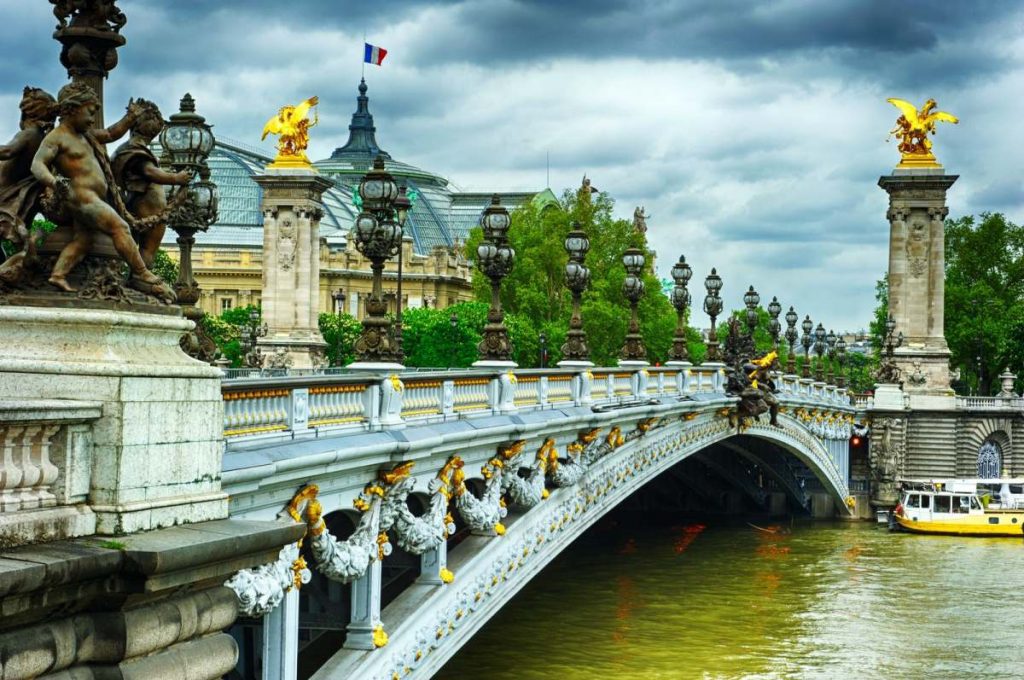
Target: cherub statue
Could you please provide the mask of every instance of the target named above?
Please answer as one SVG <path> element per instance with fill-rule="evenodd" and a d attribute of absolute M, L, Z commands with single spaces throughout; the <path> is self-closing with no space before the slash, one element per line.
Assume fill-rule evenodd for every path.
<path fill-rule="evenodd" d="M 43 196 L 44 211 L 48 207 L 51 214 L 57 213 L 73 223 L 73 237 L 61 252 L 49 278 L 51 285 L 68 292 L 76 292 L 67 281 L 68 274 L 90 251 L 96 232 L 107 234 L 112 240 L 115 249 L 131 270 L 130 286 L 171 303 L 175 295 L 162 280 L 148 269 L 130 232 L 130 216 L 114 184 L 114 179 L 104 145 L 122 137 L 143 113 L 143 106 L 131 101 L 125 116 L 106 129 L 93 129 L 99 102 L 96 93 L 85 83 L 73 82 L 62 88 L 58 94 L 60 123 L 44 137 L 31 165 L 31 172 L 50 193 Z"/>
<path fill-rule="evenodd" d="M 31 259 L 35 257 L 35 241 L 30 233 L 31 221 L 38 210 L 38 200 L 42 187 L 31 172 L 32 161 L 45 136 L 53 127 L 57 113 L 57 103 L 51 95 L 40 89 L 25 86 L 20 106 L 21 113 L 20 130 L 6 145 L 0 145 L 0 190 L 0 238 L 21 246 L 23 256 L 9 258 L 0 269 L 0 279 L 18 278 L 13 269 L 20 268 L 25 258 Z"/>
<path fill-rule="evenodd" d="M 130 128 L 131 132 L 129 139 L 116 150 L 111 160 L 115 181 L 122 189 L 125 206 L 135 219 L 133 226 L 143 260 L 147 267 L 152 267 L 154 257 L 166 231 L 167 202 L 163 185 L 187 185 L 193 176 L 188 172 L 170 173 L 161 169 L 157 159 L 149 145 L 164 127 L 165 123 L 157 106 L 152 102 L 138 98 L 134 103 L 141 112 Z"/>
<path fill-rule="evenodd" d="M 937 105 L 934 99 L 928 99 L 919 111 L 907 101 L 890 97 L 887 101 L 900 109 L 902 114 L 897 120 L 895 126 L 889 133 L 890 138 L 894 135 L 900 138 L 899 149 L 902 155 L 900 165 L 932 167 L 940 167 L 931 151 L 932 143 L 928 138 L 928 134 L 935 134 L 936 122 L 959 123 L 958 118 L 946 112 L 936 111 Z"/>
<path fill-rule="evenodd" d="M 279 136 L 277 143 L 278 153 L 273 164 L 298 165 L 308 166 L 309 162 L 305 152 L 308 146 L 309 139 L 308 130 L 318 123 L 318 116 L 314 108 L 314 117 L 311 122 L 307 117 L 309 110 L 318 104 L 318 97 L 314 96 L 295 106 L 285 106 L 280 109 L 277 115 L 268 120 L 264 127 L 261 139 L 265 139 L 269 133 Z"/>
<path fill-rule="evenodd" d="M 119 32 L 126 22 L 126 17 L 116 6 L 116 0 L 49 0 L 50 4 L 54 5 L 53 12 L 58 21 L 57 30 L 67 28 L 69 20 L 77 26 L 79 22 L 74 21 L 80 17 L 80 21 L 90 28 Z"/>

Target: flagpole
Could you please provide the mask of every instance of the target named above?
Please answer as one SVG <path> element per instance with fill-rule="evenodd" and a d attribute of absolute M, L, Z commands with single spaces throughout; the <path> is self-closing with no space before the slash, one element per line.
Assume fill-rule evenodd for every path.
<path fill-rule="evenodd" d="M 361 69 L 361 80 L 365 80 L 365 66 L 366 60 L 365 56 L 366 38 L 365 29 L 363 33 L 364 49 L 364 55 L 362 60 Z"/>

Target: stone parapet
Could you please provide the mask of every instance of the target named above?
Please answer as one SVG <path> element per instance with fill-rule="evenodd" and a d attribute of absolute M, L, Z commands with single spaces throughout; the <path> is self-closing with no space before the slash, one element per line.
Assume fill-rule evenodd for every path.
<path fill-rule="evenodd" d="M 220 678 L 237 663 L 237 643 L 223 631 L 235 622 L 238 612 L 238 596 L 220 583 L 236 571 L 273 561 L 283 545 L 292 544 L 302 536 L 305 527 L 296 523 L 224 520 L 137 534 L 115 542 L 89 538 L 24 547 L 0 553 L 0 668 L 4 680 L 36 677 L 61 672 L 67 677 L 134 677 L 161 680 Z"/>

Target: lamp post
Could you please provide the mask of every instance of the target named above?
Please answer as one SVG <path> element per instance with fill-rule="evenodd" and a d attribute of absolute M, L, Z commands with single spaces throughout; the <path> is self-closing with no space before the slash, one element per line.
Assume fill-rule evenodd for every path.
<path fill-rule="evenodd" d="M 780 334 L 781 330 L 781 325 L 778 318 L 782 310 L 782 305 L 778 302 L 777 297 L 773 296 L 771 303 L 768 306 L 768 312 L 770 317 L 769 328 L 769 332 L 772 338 L 773 346 L 773 350 L 778 351 Z"/>
<path fill-rule="evenodd" d="M 811 333 L 814 327 L 808 314 L 801 324 L 803 334 L 801 338 L 801 343 L 805 353 L 805 361 L 801 373 L 801 378 L 806 379 L 811 378 L 811 374 L 809 354 L 812 343 Z"/>
<path fill-rule="evenodd" d="M 751 284 L 748 290 L 743 296 L 743 300 L 746 308 L 745 317 L 748 330 L 748 334 L 752 339 L 758 322 L 757 307 L 760 301 L 760 297 Z"/>
<path fill-rule="evenodd" d="M 671 269 L 671 274 L 675 284 L 672 292 L 671 301 L 677 312 L 677 324 L 672 346 L 669 356 L 670 361 L 677 362 L 689 362 L 689 357 L 686 339 L 685 313 L 691 302 L 691 297 L 688 291 L 687 285 L 692 276 L 692 268 L 686 263 L 684 255 L 680 255 L 679 260 Z"/>
<path fill-rule="evenodd" d="M 207 160 L 214 146 L 215 138 L 204 117 L 195 112 L 195 102 L 189 93 L 180 100 L 179 111 L 171 116 L 159 136 L 162 151 L 161 164 L 167 166 L 174 172 L 187 171 L 197 178 L 190 185 L 176 189 L 169 202 L 171 209 L 168 216 L 168 226 L 176 233 L 179 250 L 179 269 L 177 281 L 173 285 L 177 303 L 181 306 L 183 315 L 195 324 L 194 329 L 181 338 L 181 348 L 192 357 L 209 363 L 215 359 L 217 352 L 216 344 L 206 335 L 202 321 L 204 314 L 196 305 L 200 297 L 200 288 L 194 277 L 191 259 L 196 233 L 206 231 L 217 219 L 217 187 L 211 180 Z"/>
<path fill-rule="evenodd" d="M 456 330 L 458 326 L 459 321 L 457 313 L 453 311 L 450 315 L 449 320 L 451 331 L 451 359 L 453 360 L 448 363 L 451 364 L 455 358 L 458 349 L 457 344 Z"/>
<path fill-rule="evenodd" d="M 547 335 L 542 331 L 539 335 L 540 362 L 539 360 L 540 368 L 546 368 L 547 356 Z"/>
<path fill-rule="evenodd" d="M 403 323 L 402 319 L 403 301 L 403 264 L 404 246 L 402 240 L 399 244 L 397 263 L 396 308 L 394 336 L 397 354 L 404 356 L 402 345 L 402 339 Z M 404 184 L 399 187 L 399 193 L 393 204 L 397 221 L 402 233 L 402 237 L 404 241 L 404 229 L 407 217 L 412 207 L 412 203 L 407 194 L 407 188 Z"/>
<path fill-rule="evenodd" d="M 481 218 L 481 225 L 483 232 L 483 240 L 477 249 L 477 267 L 491 280 L 491 303 L 482 339 L 478 346 L 480 360 L 473 365 L 511 364 L 512 348 L 507 329 L 503 322 L 504 315 L 500 299 L 500 286 L 502 279 L 510 273 L 513 267 L 515 254 L 508 241 L 507 234 L 510 224 L 510 218 L 506 209 L 500 205 L 500 197 L 495 193 Z"/>
<path fill-rule="evenodd" d="M 836 386 L 840 388 L 846 388 L 845 366 L 847 345 L 843 337 L 839 336 L 836 341 L 835 347 L 836 357 L 839 366 L 838 373 L 836 377 Z"/>
<path fill-rule="evenodd" d="M 382 278 L 385 261 L 399 252 L 402 241 L 402 229 L 396 219 L 394 205 L 399 193 L 394 179 L 385 169 L 383 159 L 378 154 L 371 170 L 361 179 L 358 191 L 362 201 L 362 211 L 355 219 L 355 244 L 358 251 L 370 260 L 373 275 L 372 290 L 366 302 L 367 315 L 363 321 L 363 330 L 355 345 L 355 351 L 358 362 L 393 364 L 400 364 L 402 355 L 391 326 L 386 316 L 387 307 L 382 290 Z"/>
<path fill-rule="evenodd" d="M 785 341 L 790 344 L 790 356 L 786 357 L 785 368 L 785 372 L 791 376 L 797 373 L 797 356 L 793 349 L 793 347 L 801 337 L 797 330 L 797 323 L 800 319 L 800 316 L 791 304 L 790 311 L 785 312 Z"/>
<path fill-rule="evenodd" d="M 826 381 L 831 384 L 834 384 L 835 376 L 834 372 L 835 346 L 837 342 L 837 337 L 833 331 L 829 330 L 825 339 L 828 365 L 827 366 L 827 372 L 828 370 Z"/>
<path fill-rule="evenodd" d="M 572 230 L 568 233 L 564 242 L 564 246 L 569 258 L 565 268 L 566 283 L 572 294 L 572 310 L 566 342 L 561 348 L 562 358 L 560 365 L 577 365 L 581 362 L 590 365 L 586 334 L 583 328 L 581 312 L 581 296 L 588 286 L 590 279 L 590 270 L 585 266 L 584 261 L 590 245 L 588 237 L 578 222 L 574 222 Z"/>
<path fill-rule="evenodd" d="M 344 290 L 340 288 L 331 295 L 334 305 L 334 312 L 337 316 L 343 313 L 345 296 L 344 298 Z"/>
<path fill-rule="evenodd" d="M 268 329 L 266 323 L 260 324 L 260 313 L 254 308 L 250 310 L 247 322 L 243 329 L 243 339 L 247 351 L 244 357 L 245 365 L 250 368 L 262 368 L 263 358 L 258 346 L 258 339 L 267 335 Z"/>
<path fill-rule="evenodd" d="M 620 353 L 620 360 L 628 362 L 646 362 L 646 351 L 640 331 L 637 307 L 639 301 L 644 293 L 644 284 L 642 278 L 642 270 L 645 263 L 645 257 L 641 249 L 630 247 L 623 253 L 622 260 L 626 275 L 623 285 L 623 293 L 630 304 L 631 314 L 628 329 L 623 347 Z"/>
<path fill-rule="evenodd" d="M 901 382 L 900 378 L 901 370 L 896 366 L 894 357 L 895 349 L 903 345 L 904 337 L 902 332 L 895 334 L 896 323 L 891 313 L 887 318 L 885 325 L 885 335 L 882 348 L 882 360 L 876 375 L 880 384 L 896 384 Z"/>
<path fill-rule="evenodd" d="M 826 332 L 820 321 L 814 332 L 814 339 L 813 348 L 818 360 L 815 371 L 815 380 L 818 382 L 824 382 L 824 374 L 823 357 L 826 347 Z"/>
<path fill-rule="evenodd" d="M 720 293 L 723 283 L 721 278 L 714 267 L 705 280 L 706 296 L 704 300 L 704 310 L 711 320 L 710 332 L 708 338 L 708 345 L 707 358 L 708 362 L 715 362 L 719 361 L 716 327 L 716 318 L 723 308 L 723 302 Z"/>

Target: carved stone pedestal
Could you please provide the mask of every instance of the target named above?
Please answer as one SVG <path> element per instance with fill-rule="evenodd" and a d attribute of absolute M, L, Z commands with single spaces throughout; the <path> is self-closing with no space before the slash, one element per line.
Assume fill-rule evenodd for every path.
<path fill-rule="evenodd" d="M 69 467 L 64 474 L 84 475 L 86 488 L 74 491 L 65 502 L 72 503 L 84 494 L 95 518 L 97 534 L 119 534 L 227 517 L 227 497 L 220 489 L 223 418 L 219 370 L 186 356 L 179 347 L 179 339 L 192 325 L 180 317 L 176 309 L 157 314 L 101 309 L 57 309 L 44 307 L 0 306 L 0 400 L 43 399 L 93 403 L 102 413 L 90 426 L 92 443 L 87 471 Z M 51 484 L 65 484 L 60 475 Z M 80 467 L 85 459 L 80 456 L 74 463 Z"/>
<path fill-rule="evenodd" d="M 953 407 L 948 364 L 950 353 L 944 335 L 944 221 L 947 215 L 946 193 L 959 177 L 945 174 L 942 168 L 925 169 L 898 169 L 880 178 L 879 184 L 889 195 L 890 240 L 888 282 L 889 288 L 889 311 L 896 323 L 896 330 L 904 335 L 904 343 L 895 353 L 896 366 L 901 369 L 904 386 L 914 407 L 936 408 Z M 945 402 L 935 397 L 951 397 Z"/>
<path fill-rule="evenodd" d="M 258 340 L 268 367 L 305 369 L 326 367 L 325 343 L 319 330 L 319 221 L 322 215 L 321 195 L 332 183 L 311 169 L 268 169 L 265 174 L 253 178 L 263 189 L 262 209 L 264 222 L 262 318 L 269 328 L 267 336 Z"/>

